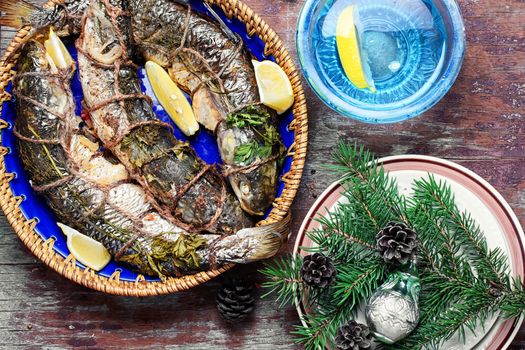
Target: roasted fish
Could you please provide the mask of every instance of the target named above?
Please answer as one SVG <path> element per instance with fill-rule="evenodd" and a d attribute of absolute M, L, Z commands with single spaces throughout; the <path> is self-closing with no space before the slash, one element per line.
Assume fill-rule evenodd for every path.
<path fill-rule="evenodd" d="M 159 121 L 149 103 L 147 96 L 142 93 L 136 67 L 131 61 L 131 52 L 127 49 L 132 46 L 128 11 L 125 5 L 127 1 L 115 0 L 102 1 L 96 0 L 88 7 L 80 36 L 76 44 L 78 51 L 78 61 L 85 105 L 89 111 L 95 132 L 109 150 L 126 166 L 132 177 L 138 181 L 150 195 L 157 209 L 167 207 L 177 225 L 191 231 L 200 231 L 204 230 L 214 233 L 232 234 L 243 228 L 253 226 L 253 222 L 241 208 L 238 201 L 213 166 L 206 165 L 197 158 L 190 147 L 173 136 L 170 126 Z"/>
<path fill-rule="evenodd" d="M 276 128 L 276 113 L 268 107 L 261 105 L 254 71 L 250 57 L 241 40 L 234 40 L 229 33 L 224 31 L 218 22 L 198 14 L 177 2 L 168 0 L 128 0 L 132 14 L 133 34 L 137 49 L 147 60 L 152 60 L 168 69 L 173 80 L 191 94 L 196 118 L 206 128 L 216 133 L 219 149 L 225 166 L 225 172 L 244 210 L 253 215 L 261 215 L 268 209 L 275 198 L 280 161 L 284 155 L 284 148 Z"/>
<path fill-rule="evenodd" d="M 17 115 L 15 128 L 20 156 L 34 189 L 44 197 L 59 220 L 102 243 L 117 260 L 128 264 L 138 272 L 155 276 L 172 276 L 205 269 L 218 264 L 229 262 L 245 263 L 270 257 L 278 250 L 287 231 L 288 220 L 275 224 L 255 229 L 244 229 L 232 235 L 225 236 L 188 233 L 168 220 L 151 206 L 143 189 L 133 182 L 126 168 L 119 162 L 101 152 L 96 138 L 85 128 L 80 128 L 81 120 L 75 114 L 74 102 L 69 85 L 74 66 L 62 66 L 52 59 L 59 53 L 50 53 L 42 42 L 44 38 L 30 40 L 24 45 L 17 67 L 17 73 L 13 82 Z"/>
<path fill-rule="evenodd" d="M 275 197 L 280 163 L 284 155 L 284 148 L 276 128 L 276 115 L 274 111 L 261 104 L 251 58 L 240 40 L 236 40 L 215 21 L 191 11 L 189 7 L 172 0 L 127 0 L 119 2 L 126 10 L 125 14 L 130 16 L 120 16 L 120 26 L 131 20 L 132 30 L 124 28 L 123 34 L 133 36 L 134 43 L 125 48 L 130 59 L 134 53 L 130 48 L 134 48 L 145 58 L 156 62 L 169 70 L 172 78 L 184 89 L 191 94 L 196 117 L 201 124 L 216 134 L 221 155 L 225 164 L 225 173 L 245 212 L 255 215 L 262 215 L 271 205 Z M 57 6 L 52 9 L 34 11 L 34 6 L 21 1 L 11 4 L 0 2 L 0 10 L 6 13 L 0 20 L 0 24 L 15 25 L 22 23 L 21 16 L 37 30 L 42 27 L 51 24 L 60 29 L 62 34 L 79 34 L 79 16 L 87 7 L 88 0 L 67 0 L 64 6 Z M 88 38 L 92 42 L 102 38 L 100 44 L 112 47 L 96 47 L 94 51 L 104 49 L 104 54 L 92 52 L 98 61 L 102 62 L 119 51 L 115 42 L 109 42 L 112 30 L 108 33 L 100 32 L 101 38 Z M 157 184 L 161 191 L 167 192 L 173 190 L 164 184 L 170 181 L 162 179 L 163 184 Z M 195 222 L 201 223 L 210 217 L 202 214 Z M 106 20 L 97 25 L 102 29 L 109 27 Z M 149 116 L 144 116 L 142 120 L 149 120 Z M 127 106 L 134 103 L 126 100 Z M 127 90 L 135 91 L 130 85 Z M 186 217 L 186 222 L 194 220 Z"/>

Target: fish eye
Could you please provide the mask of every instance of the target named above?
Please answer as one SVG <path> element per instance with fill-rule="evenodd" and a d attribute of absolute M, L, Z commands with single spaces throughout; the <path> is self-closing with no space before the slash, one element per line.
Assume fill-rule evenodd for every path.
<path fill-rule="evenodd" d="M 244 195 L 248 195 L 251 191 L 251 189 L 249 183 L 242 181 L 240 184 L 240 188 L 242 192 Z"/>

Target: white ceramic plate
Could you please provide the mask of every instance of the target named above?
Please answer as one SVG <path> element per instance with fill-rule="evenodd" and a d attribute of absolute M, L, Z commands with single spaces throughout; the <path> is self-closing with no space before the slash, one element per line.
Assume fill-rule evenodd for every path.
<path fill-rule="evenodd" d="M 471 171 L 455 163 L 441 159 L 432 157 L 415 155 L 385 157 L 379 160 L 392 177 L 396 179 L 400 192 L 408 196 L 411 190 L 413 180 L 433 174 L 437 180 L 446 180 L 451 187 L 455 195 L 458 207 L 463 210 L 468 210 L 480 226 L 486 237 L 489 248 L 500 247 L 508 257 L 512 274 L 524 277 L 525 245 L 525 237 L 521 226 L 516 216 L 508 204 L 498 192 L 487 182 Z M 465 344 L 454 337 L 439 349 L 448 350 L 503 350 L 509 346 L 519 329 L 523 319 L 513 320 L 503 320 L 496 317 L 486 321 L 484 327 L 480 327 L 475 333 L 467 332 Z M 314 218 L 324 215 L 342 200 L 342 188 L 338 183 L 334 183 L 323 192 L 311 208 L 305 218 L 298 233 L 294 248 L 294 253 L 307 254 L 300 248 L 314 245 L 312 241 L 305 234 L 320 225 Z M 306 311 L 300 300 L 296 300 L 297 311 L 304 325 L 303 315 Z"/>

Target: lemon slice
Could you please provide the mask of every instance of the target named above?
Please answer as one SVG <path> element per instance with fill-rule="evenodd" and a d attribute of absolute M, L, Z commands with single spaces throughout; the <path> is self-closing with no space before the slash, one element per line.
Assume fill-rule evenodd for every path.
<path fill-rule="evenodd" d="M 280 66 L 274 62 L 267 60 L 260 62 L 252 59 L 260 97 L 263 104 L 275 110 L 278 114 L 282 114 L 292 106 L 294 101 L 294 96 L 291 84 L 286 74 Z"/>
<path fill-rule="evenodd" d="M 73 60 L 71 56 L 60 38 L 55 33 L 51 27 L 49 33 L 49 38 L 43 43 L 47 53 L 51 58 L 56 67 L 63 69 L 69 68 L 73 65 Z"/>
<path fill-rule="evenodd" d="M 154 93 L 159 102 L 177 126 L 186 136 L 190 136 L 196 133 L 199 129 L 199 125 L 197 122 L 192 108 L 185 96 L 178 86 L 172 80 L 166 70 L 156 63 L 152 61 L 147 61 L 145 67 L 148 79 L 152 87 Z"/>
<path fill-rule="evenodd" d="M 61 229 L 63 233 L 67 236 L 67 246 L 71 253 L 79 262 L 95 271 L 100 271 L 110 262 L 111 256 L 106 248 L 102 244 L 91 238 L 82 234 L 76 230 L 62 223 L 56 223 Z"/>
<path fill-rule="evenodd" d="M 336 29 L 336 40 L 338 53 L 345 73 L 349 80 L 358 88 L 363 89 L 367 88 L 372 92 L 377 92 L 373 82 L 365 55 L 361 53 L 359 41 L 359 22 L 355 5 L 350 5 L 343 10 L 339 16 Z"/>

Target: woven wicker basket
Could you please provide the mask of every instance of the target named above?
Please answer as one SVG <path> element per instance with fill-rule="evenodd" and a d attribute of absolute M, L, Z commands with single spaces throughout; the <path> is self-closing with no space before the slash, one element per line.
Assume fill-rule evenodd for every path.
<path fill-rule="evenodd" d="M 23 199 L 14 195 L 9 184 L 15 175 L 6 172 L 4 157 L 8 152 L 8 148 L 0 147 L 0 204 L 8 220 L 22 241 L 34 255 L 61 275 L 86 287 L 111 294 L 130 296 L 152 296 L 173 293 L 191 288 L 207 281 L 221 274 L 234 265 L 227 265 L 219 268 L 177 278 L 169 278 L 161 282 L 146 282 L 141 274 L 134 283 L 120 280 L 120 272 L 115 272 L 109 279 L 98 275 L 93 270 L 79 268 L 72 254 L 65 259 L 53 250 L 54 239 L 44 240 L 34 231 L 36 219 L 26 219 L 19 207 Z M 291 170 L 282 177 L 285 186 L 280 197 L 275 200 L 271 214 L 259 224 L 271 223 L 281 220 L 288 212 L 299 186 L 306 155 L 307 139 L 307 114 L 305 98 L 299 75 L 287 51 L 274 31 L 256 14 L 247 6 L 238 0 L 205 0 L 210 4 L 218 5 L 229 18 L 236 18 L 245 23 L 248 35 L 258 35 L 265 45 L 264 54 L 274 56 L 277 62 L 284 70 L 292 83 L 295 99 L 293 109 L 294 119 L 289 127 L 295 134 L 294 142 L 289 152 L 292 158 Z M 4 101 L 11 100 L 11 95 L 4 90 L 14 75 L 13 68 L 18 57 L 16 53 L 22 44 L 29 31 L 29 26 L 19 30 L 5 52 L 0 65 L 0 113 Z M 7 122 L 0 119 L 0 130 L 8 126 Z M 51 0 L 45 6 L 51 6 L 61 1 Z"/>

